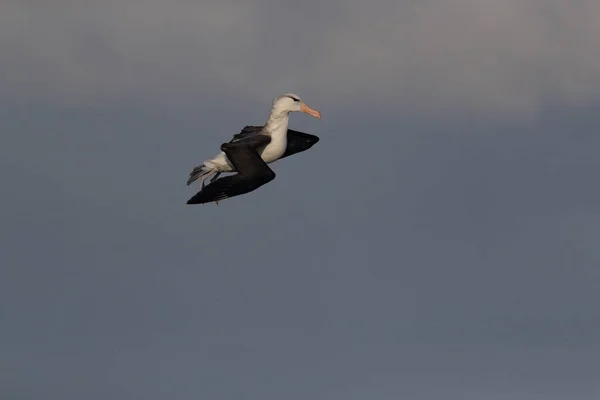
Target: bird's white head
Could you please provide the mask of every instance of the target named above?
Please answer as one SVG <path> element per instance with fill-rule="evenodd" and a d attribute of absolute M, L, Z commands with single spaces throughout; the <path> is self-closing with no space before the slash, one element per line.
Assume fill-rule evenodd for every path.
<path fill-rule="evenodd" d="M 291 93 L 287 93 L 283 95 L 278 97 L 273 101 L 272 110 L 272 115 L 279 115 L 283 114 L 286 115 L 290 112 L 302 112 L 312 116 L 319 119 L 321 118 L 321 113 L 318 111 L 309 107 L 302 101 L 298 95 Z"/>

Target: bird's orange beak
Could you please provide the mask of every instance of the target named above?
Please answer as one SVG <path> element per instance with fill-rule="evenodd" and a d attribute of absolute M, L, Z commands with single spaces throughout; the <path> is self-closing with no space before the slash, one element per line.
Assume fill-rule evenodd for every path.
<path fill-rule="evenodd" d="M 302 103 L 301 106 L 301 110 L 302 112 L 310 115 L 318 119 L 321 119 L 321 114 L 320 112 L 309 107 L 306 104 Z"/>

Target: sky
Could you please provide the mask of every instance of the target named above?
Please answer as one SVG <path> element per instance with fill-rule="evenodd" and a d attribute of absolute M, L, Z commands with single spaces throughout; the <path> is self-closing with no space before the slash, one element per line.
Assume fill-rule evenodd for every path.
<path fill-rule="evenodd" d="M 4 0 L 0 5 L 0 176 L 3 185 L 0 232 L 0 398 L 10 400 L 153 399 L 307 399 L 590 400 L 600 398 L 600 202 L 597 116 L 600 111 L 600 2 L 589 0 L 471 0 L 284 2 L 269 0 L 139 1 Z M 289 127 L 320 136 L 320 142 L 308 151 L 271 165 L 278 178 L 256 191 L 215 205 L 185 205 L 198 188 L 184 185 L 191 168 L 217 153 L 220 145 L 246 125 L 264 123 L 274 96 L 293 91 L 324 116 L 321 120 L 293 113 Z"/>

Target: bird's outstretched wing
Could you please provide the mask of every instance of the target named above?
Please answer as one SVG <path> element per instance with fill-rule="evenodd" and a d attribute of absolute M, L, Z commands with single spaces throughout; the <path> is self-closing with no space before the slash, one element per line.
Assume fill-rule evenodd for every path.
<path fill-rule="evenodd" d="M 237 134 L 233 135 L 233 137 L 229 143 L 234 143 L 247 138 L 255 136 L 261 133 L 263 126 L 246 126 Z"/>
<path fill-rule="evenodd" d="M 302 152 L 309 149 L 320 140 L 318 136 L 294 130 L 288 128 L 287 135 L 287 145 L 285 153 L 279 158 L 282 159 L 297 153 Z"/>
<path fill-rule="evenodd" d="M 201 204 L 218 201 L 250 192 L 271 181 L 275 178 L 275 174 L 262 159 L 256 149 L 270 142 L 270 137 L 263 135 L 255 135 L 233 143 L 225 143 L 221 145 L 221 149 L 227 156 L 238 172 L 234 175 L 224 177 L 211 182 L 195 195 L 187 201 L 187 204 Z"/>

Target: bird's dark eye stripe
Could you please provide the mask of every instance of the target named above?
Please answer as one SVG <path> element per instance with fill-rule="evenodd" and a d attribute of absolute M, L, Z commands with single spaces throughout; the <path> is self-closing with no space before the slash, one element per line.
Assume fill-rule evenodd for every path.
<path fill-rule="evenodd" d="M 296 102 L 299 102 L 300 100 L 296 98 L 291 96 L 286 96 L 292 99 Z"/>

